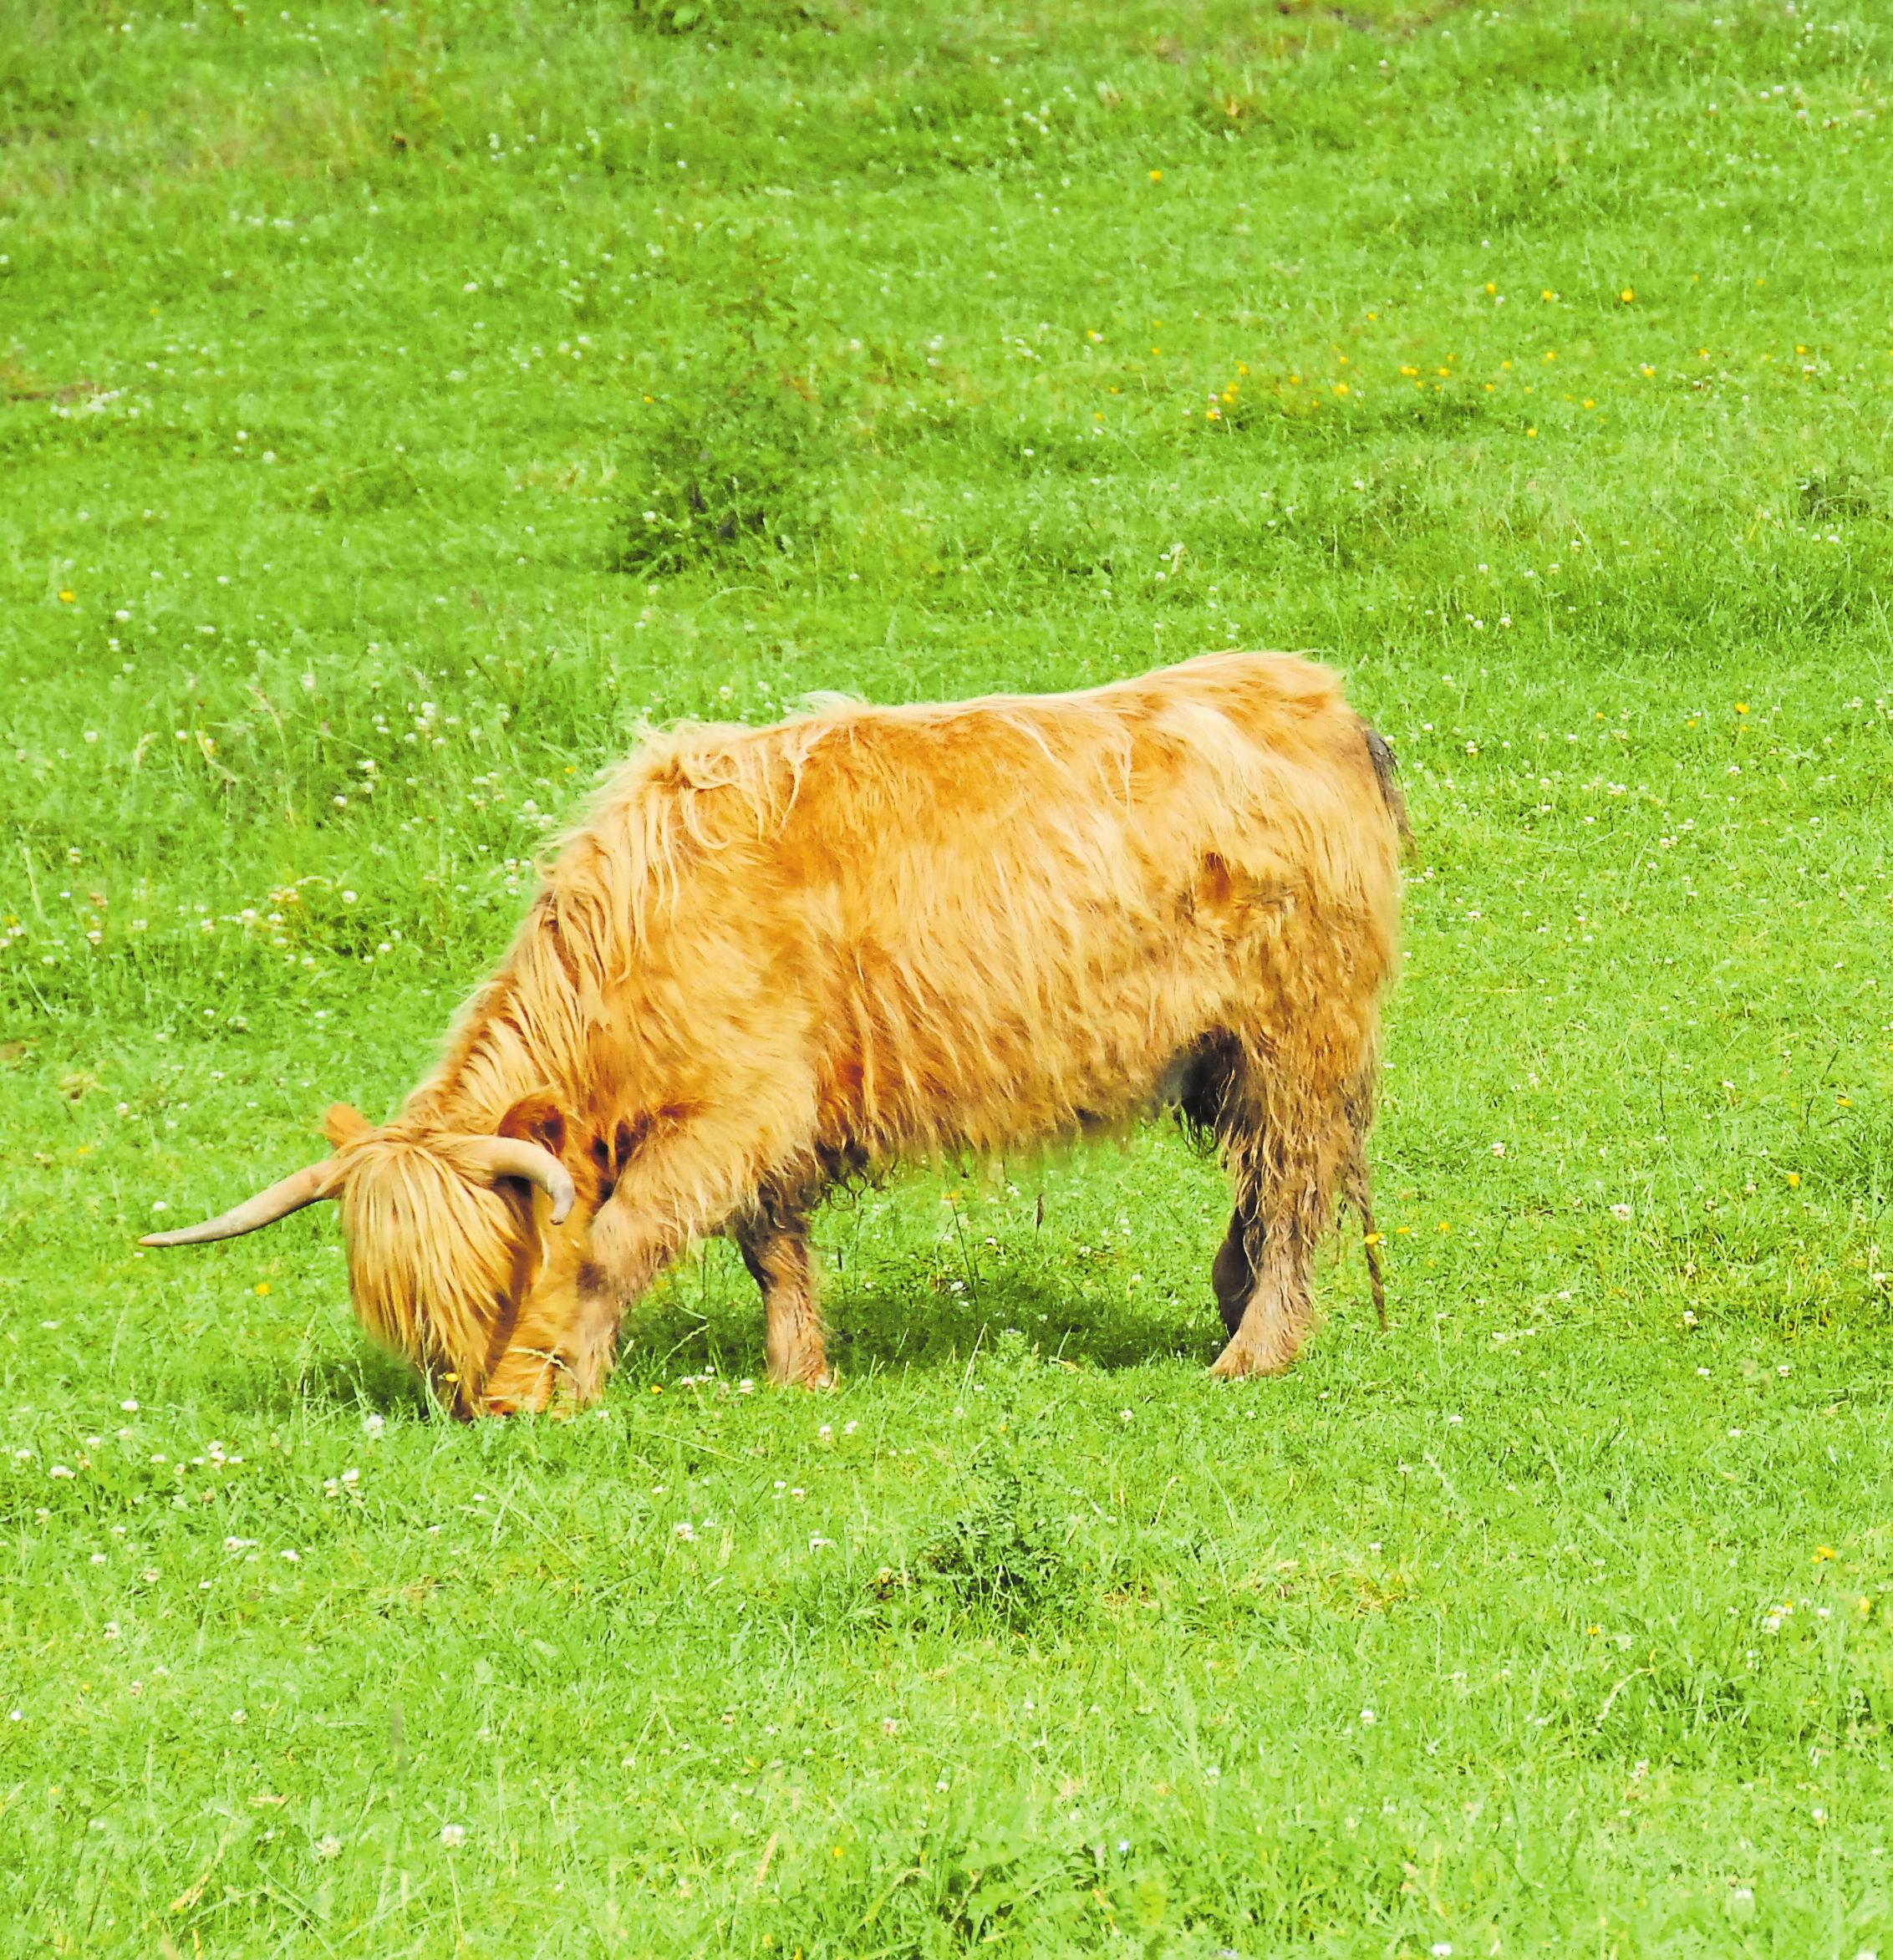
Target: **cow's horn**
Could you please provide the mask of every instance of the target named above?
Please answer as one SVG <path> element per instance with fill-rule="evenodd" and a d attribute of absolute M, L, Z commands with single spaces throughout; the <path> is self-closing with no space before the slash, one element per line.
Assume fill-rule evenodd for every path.
<path fill-rule="evenodd" d="M 572 1179 L 559 1160 L 542 1146 L 523 1139 L 503 1137 L 481 1137 L 464 1139 L 462 1146 L 467 1158 L 489 1178 L 513 1177 L 529 1182 L 544 1192 L 552 1202 L 552 1223 L 562 1224 L 571 1212 L 577 1198 Z"/>
<path fill-rule="evenodd" d="M 139 1242 L 145 1246 L 165 1246 L 208 1242 L 244 1235 L 272 1223 L 294 1211 L 335 1195 L 334 1165 L 332 1160 L 307 1167 L 275 1184 L 221 1215 L 194 1226 L 145 1235 Z"/>

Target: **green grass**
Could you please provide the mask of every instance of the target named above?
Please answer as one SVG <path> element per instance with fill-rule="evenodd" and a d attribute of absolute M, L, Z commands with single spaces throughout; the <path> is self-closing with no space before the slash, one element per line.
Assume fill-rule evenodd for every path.
<path fill-rule="evenodd" d="M 1435 7 L 880 6 L 877 0 L 141 6 L 0 0 L 0 1951 L 152 1955 L 1041 1952 L 1835 1956 L 1893 1952 L 1893 1459 L 1889 549 L 1893 547 L 1887 22 L 1863 5 Z M 843 1387 L 825 1399 L 761 1392 L 760 1309 L 729 1247 L 695 1255 L 641 1310 L 606 1405 L 572 1424 L 449 1425 L 353 1328 L 331 1218 L 194 1255 L 140 1255 L 137 1232 L 216 1209 L 312 1156 L 324 1101 L 389 1109 L 522 911 L 535 851 L 648 715 L 772 716 L 807 689 L 898 699 L 1082 685 L 1228 643 L 1317 649 L 1399 748 L 1418 834 L 1376 1158 L 1395 1326 L 1375 1330 L 1356 1249 L 1324 1268 L 1330 1321 L 1286 1380 L 1212 1387 L 1219 1180 L 1166 1131 L 1052 1164 L 920 1174 L 830 1208 L 821 1226 Z"/>

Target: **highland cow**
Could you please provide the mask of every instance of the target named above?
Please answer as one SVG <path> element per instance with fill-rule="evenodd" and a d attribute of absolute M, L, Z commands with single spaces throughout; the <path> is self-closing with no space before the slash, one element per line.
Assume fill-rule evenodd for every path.
<path fill-rule="evenodd" d="M 202 1226 L 149 1236 L 147 1245 L 202 1242 L 252 1230 L 319 1199 L 339 1201 L 354 1304 L 366 1330 L 407 1355 L 462 1416 L 588 1403 L 601 1392 L 627 1308 L 695 1238 L 726 1232 L 763 1292 L 770 1379 L 816 1387 L 829 1380 L 807 1220 L 836 1179 L 953 1152 L 992 1157 L 1129 1125 L 1167 1102 L 1219 1152 L 1234 1181 L 1234 1214 L 1211 1276 L 1229 1338 L 1214 1368 L 1225 1377 L 1285 1369 L 1311 1322 L 1311 1258 L 1343 1195 L 1366 1207 L 1365 1134 L 1372 1108 L 1381 1000 L 1393 973 L 1403 814 L 1387 746 L 1349 710 L 1331 673 L 1290 655 L 1225 652 L 1082 693 L 900 707 L 830 704 L 768 728 L 689 725 L 650 739 L 620 771 L 558 854 L 498 971 L 473 996 L 435 1069 L 385 1126 L 336 1105 L 323 1126 L 334 1153 Z"/>

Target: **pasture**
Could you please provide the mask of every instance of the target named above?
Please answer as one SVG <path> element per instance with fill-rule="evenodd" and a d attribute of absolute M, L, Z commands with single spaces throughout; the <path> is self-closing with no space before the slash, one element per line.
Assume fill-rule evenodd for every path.
<path fill-rule="evenodd" d="M 878 0 L 443 0 L 413 4 L 0 2 L 0 1952 L 141 1955 L 1016 1954 L 1893 1955 L 1893 869 L 1888 23 L 1850 2 L 1443 6 L 880 5 Z M 641 1310 L 604 1406 L 570 1423 L 451 1424 L 353 1326 L 332 1214 L 200 1252 L 139 1252 L 138 1234 L 211 1213 L 313 1156 L 327 1101 L 388 1112 L 522 913 L 537 853 L 646 718 L 771 719 L 812 689 L 894 700 L 1084 685 L 1230 644 L 1315 650 L 1397 747 L 1417 832 L 1374 1159 L 1393 1325 L 1376 1328 L 1355 1230 L 1323 1260 L 1324 1326 L 1284 1380 L 1212 1384 L 1222 1182 L 1169 1128 L 1046 1163 L 944 1165 L 835 1203 L 820 1219 L 837 1392 L 766 1392 L 756 1294 L 725 1243 L 692 1255 Z"/>

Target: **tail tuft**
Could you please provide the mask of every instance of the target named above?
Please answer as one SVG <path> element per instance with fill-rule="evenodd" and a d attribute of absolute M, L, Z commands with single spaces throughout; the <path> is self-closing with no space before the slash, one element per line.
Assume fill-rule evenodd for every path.
<path fill-rule="evenodd" d="M 1357 1138 L 1352 1161 L 1344 1175 L 1343 1197 L 1353 1206 L 1360 1219 L 1371 1291 L 1381 1330 L 1386 1331 L 1388 1324 L 1378 1235 L 1372 1214 L 1370 1179 L 1363 1150 Z"/>

